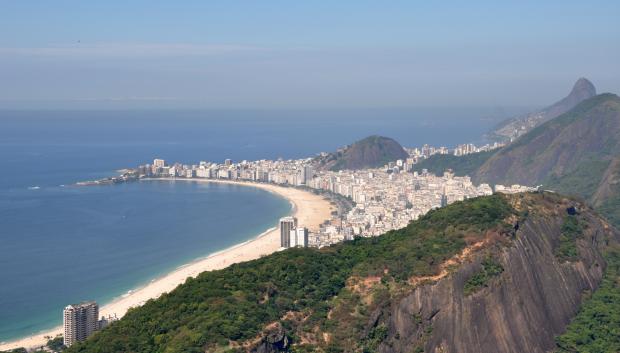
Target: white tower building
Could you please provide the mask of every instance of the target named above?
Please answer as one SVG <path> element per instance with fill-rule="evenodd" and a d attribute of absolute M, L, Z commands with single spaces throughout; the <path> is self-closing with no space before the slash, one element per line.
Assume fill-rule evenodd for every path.
<path fill-rule="evenodd" d="M 300 227 L 290 231 L 289 236 L 289 247 L 307 247 L 308 245 L 308 229 L 304 227 Z"/>
<path fill-rule="evenodd" d="M 89 336 L 98 329 L 98 321 L 99 309 L 97 303 L 93 301 L 69 305 L 63 311 L 64 337 L 64 345 L 68 347 L 76 342 L 85 340 Z"/>

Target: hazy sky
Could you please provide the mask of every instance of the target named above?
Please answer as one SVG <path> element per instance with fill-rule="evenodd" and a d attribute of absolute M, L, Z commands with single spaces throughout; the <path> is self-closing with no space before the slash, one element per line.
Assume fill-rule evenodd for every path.
<path fill-rule="evenodd" d="M 589 77 L 600 91 L 620 92 L 620 1 L 371 1 L 304 1 L 236 0 L 170 1 L 7 1 L 0 2 L 0 108 L 37 108 L 182 107 L 186 108 L 231 107 L 296 108 L 321 107 L 494 106 L 545 105 L 565 95 L 578 77 Z"/>

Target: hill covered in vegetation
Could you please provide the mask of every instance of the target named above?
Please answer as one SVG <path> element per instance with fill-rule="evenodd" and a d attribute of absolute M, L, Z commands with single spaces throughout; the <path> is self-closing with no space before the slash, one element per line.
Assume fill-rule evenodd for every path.
<path fill-rule="evenodd" d="M 337 151 L 315 159 L 315 163 L 319 169 L 336 171 L 341 170 L 352 170 L 382 167 L 390 162 L 394 162 L 399 159 L 405 160 L 409 155 L 400 144 L 391 138 L 373 135 L 356 142 Z"/>
<path fill-rule="evenodd" d="M 583 102 L 569 112 L 541 125 L 490 157 L 473 176 L 474 181 L 505 184 L 543 185 L 543 188 L 581 197 L 586 200 L 616 225 L 620 225 L 620 167 L 620 98 L 612 94 L 601 94 Z"/>
<path fill-rule="evenodd" d="M 606 243 L 614 242 L 617 235 L 588 210 L 572 216 L 565 212 L 574 202 L 552 194 L 525 194 L 514 196 L 495 195 L 463 201 L 429 213 L 405 228 L 387 233 L 380 237 L 359 239 L 323 249 L 292 249 L 217 271 L 203 273 L 173 291 L 128 312 L 125 317 L 67 352 L 302 352 L 434 352 L 444 346 L 447 351 L 476 352 L 508 352 L 503 343 L 532 352 L 542 352 L 554 346 L 554 335 L 561 334 L 577 310 L 584 291 L 594 291 L 601 281 L 606 264 L 601 254 Z M 565 241 L 576 255 L 568 262 L 555 255 L 567 217 L 579 217 L 584 232 Z M 500 311 L 509 316 L 495 323 Z M 472 332 L 485 332 L 484 339 Z M 515 335 L 505 337 L 511 328 Z M 525 321 L 525 310 L 531 315 Z"/>

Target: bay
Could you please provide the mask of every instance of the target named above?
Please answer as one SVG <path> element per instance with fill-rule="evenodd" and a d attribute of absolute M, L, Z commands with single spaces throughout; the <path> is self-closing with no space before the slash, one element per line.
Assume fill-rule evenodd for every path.
<path fill-rule="evenodd" d="M 79 187 L 72 186 L 75 182 L 116 175 L 116 170 L 150 162 L 155 157 L 192 164 L 202 160 L 220 161 L 310 157 L 322 151 L 330 151 L 371 134 L 393 137 L 406 146 L 419 146 L 425 143 L 452 146 L 458 143 L 481 142 L 483 134 L 500 118 L 511 113 L 493 108 L 422 108 L 410 109 L 270 111 L 250 110 L 196 111 L 0 111 L 0 159 L 3 169 L 0 179 L 0 341 L 10 340 L 56 326 L 61 322 L 61 309 L 70 303 L 93 299 L 103 304 L 183 264 L 247 240 L 275 225 L 278 218 L 290 212 L 290 203 L 266 191 L 239 186 L 191 183 L 147 182 L 105 186 Z"/>

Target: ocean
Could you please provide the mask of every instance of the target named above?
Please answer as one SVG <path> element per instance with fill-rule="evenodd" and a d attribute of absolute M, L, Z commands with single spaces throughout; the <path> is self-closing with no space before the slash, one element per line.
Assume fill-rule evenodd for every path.
<path fill-rule="evenodd" d="M 428 144 L 453 146 L 459 143 L 482 142 L 482 135 L 501 119 L 523 111 L 488 108 L 403 109 L 274 111 L 254 110 L 160 111 L 0 111 L 0 162 L 2 166 L 0 181 L 0 342 L 14 339 L 57 326 L 62 322 L 61 311 L 67 304 L 93 299 L 103 304 L 188 262 L 247 240 L 275 225 L 278 219 L 291 211 L 289 202 L 263 190 L 232 185 L 160 182 L 143 182 L 103 186 L 75 187 L 74 183 L 118 174 L 116 170 L 150 162 L 155 158 L 192 164 L 201 161 L 245 160 L 309 157 L 323 151 L 330 151 L 371 134 L 388 135 L 407 147 Z"/>

